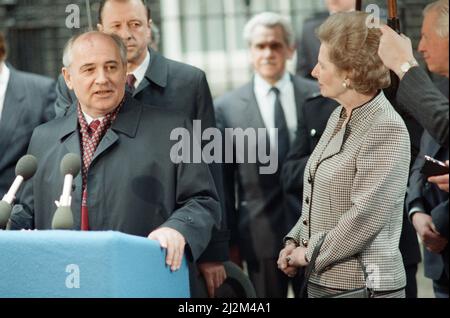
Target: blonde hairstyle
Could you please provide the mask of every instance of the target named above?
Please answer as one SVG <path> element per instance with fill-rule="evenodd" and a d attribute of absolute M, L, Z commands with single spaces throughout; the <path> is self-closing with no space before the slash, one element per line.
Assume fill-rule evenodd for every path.
<path fill-rule="evenodd" d="M 430 11 L 434 11 L 438 14 L 438 18 L 436 22 L 436 33 L 442 38 L 447 38 L 449 35 L 449 0 L 440 0 L 430 4 L 426 6 L 423 12 L 423 15 L 426 16 Z"/>
<path fill-rule="evenodd" d="M 348 12 L 346 13 L 337 13 L 332 15 L 321 25 L 317 31 L 317 35 L 322 43 L 326 44 L 329 49 L 329 59 L 336 67 L 339 73 L 346 72 L 351 82 L 349 87 L 362 94 L 369 94 L 389 86 L 391 82 L 388 68 L 384 66 L 378 54 L 378 49 L 381 35 L 381 31 L 376 28 L 368 28 L 366 21 L 369 15 L 362 12 Z"/>

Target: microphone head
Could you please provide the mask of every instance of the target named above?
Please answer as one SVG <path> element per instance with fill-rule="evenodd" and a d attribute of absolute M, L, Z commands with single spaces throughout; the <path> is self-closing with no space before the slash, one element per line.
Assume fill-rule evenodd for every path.
<path fill-rule="evenodd" d="M 8 203 L 4 201 L 0 201 L 0 230 L 3 229 L 5 229 L 11 214 L 12 206 Z"/>
<path fill-rule="evenodd" d="M 30 155 L 25 155 L 17 162 L 15 170 L 16 176 L 21 176 L 26 180 L 27 180 L 32 177 L 35 173 L 37 169 L 37 160 L 34 156 Z"/>
<path fill-rule="evenodd" d="M 72 230 L 74 225 L 74 221 L 72 212 L 70 207 L 59 207 L 56 211 L 53 217 L 52 224 L 52 229 L 55 230 Z"/>
<path fill-rule="evenodd" d="M 78 174 L 81 168 L 81 159 L 79 155 L 73 153 L 69 153 L 63 157 L 60 167 L 61 172 L 62 176 L 71 175 L 75 178 Z"/>

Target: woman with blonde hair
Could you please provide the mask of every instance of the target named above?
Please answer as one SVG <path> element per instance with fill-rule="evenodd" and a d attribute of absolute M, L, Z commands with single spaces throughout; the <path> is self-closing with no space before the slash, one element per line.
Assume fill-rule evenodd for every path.
<path fill-rule="evenodd" d="M 372 297 L 403 297 L 406 280 L 399 243 L 402 224 L 403 206 L 409 172 L 410 154 L 410 144 L 408 132 L 403 121 L 386 98 L 382 90 L 390 85 L 390 75 L 377 54 L 381 33 L 379 29 L 368 27 L 368 15 L 361 12 L 337 13 L 329 17 L 319 29 L 318 34 L 321 44 L 318 62 L 312 73 L 319 83 L 322 95 L 338 101 L 341 106 L 332 114 L 322 137 L 305 167 L 302 216 L 285 238 L 285 247 L 280 253 L 278 264 L 280 269 L 289 276 L 295 275 L 299 267 L 308 265 L 315 250 L 317 254 L 308 283 L 308 297 L 323 297 L 368 286 L 372 292 Z"/>

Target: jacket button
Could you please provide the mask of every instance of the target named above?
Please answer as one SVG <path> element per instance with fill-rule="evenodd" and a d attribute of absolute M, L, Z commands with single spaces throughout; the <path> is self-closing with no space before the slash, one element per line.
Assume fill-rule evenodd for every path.
<path fill-rule="evenodd" d="M 193 218 L 192 217 L 188 217 L 186 218 L 187 222 L 192 223 L 193 223 Z"/>
<path fill-rule="evenodd" d="M 317 133 L 318 132 L 314 129 L 313 128 L 310 132 L 311 137 L 315 137 Z"/>
<path fill-rule="evenodd" d="M 308 247 L 308 240 L 304 239 L 302 239 L 302 244 L 305 248 Z"/>
<path fill-rule="evenodd" d="M 306 218 L 303 222 L 304 225 L 307 226 L 308 226 L 308 221 Z"/>
<path fill-rule="evenodd" d="M 308 205 L 310 201 L 308 196 L 307 198 L 306 196 L 305 203 Z"/>

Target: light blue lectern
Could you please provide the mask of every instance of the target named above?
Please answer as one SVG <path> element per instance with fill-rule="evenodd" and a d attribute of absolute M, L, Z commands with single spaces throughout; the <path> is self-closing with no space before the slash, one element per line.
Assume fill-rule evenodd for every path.
<path fill-rule="evenodd" d="M 185 259 L 180 270 L 172 273 L 165 265 L 165 253 L 160 247 L 158 242 L 135 236 L 114 232 L 41 231 L 0 231 L 0 297 L 46 298 L 50 297 L 71 298 L 190 298 L 188 268 Z"/>

